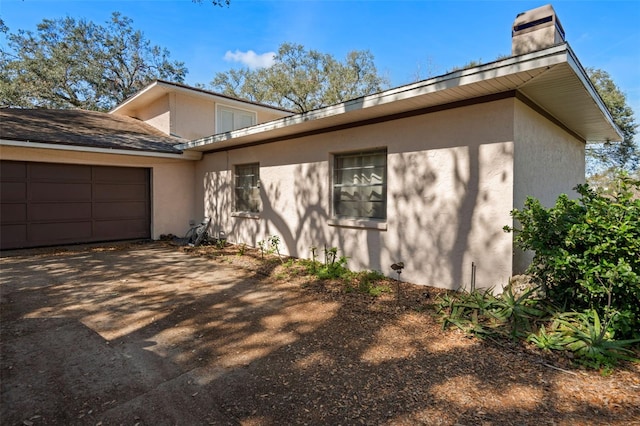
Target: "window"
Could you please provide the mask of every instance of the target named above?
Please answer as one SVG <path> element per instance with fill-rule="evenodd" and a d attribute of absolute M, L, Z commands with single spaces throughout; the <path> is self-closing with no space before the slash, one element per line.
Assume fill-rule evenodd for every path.
<path fill-rule="evenodd" d="M 218 106 L 217 109 L 217 114 L 216 133 L 220 133 L 227 132 L 254 125 L 256 124 L 256 113 L 254 112 L 236 109 L 234 108 Z"/>
<path fill-rule="evenodd" d="M 367 152 L 335 155 L 334 160 L 333 195 L 333 210 L 336 217 L 341 218 L 386 219 L 386 160 L 387 154 L 386 149 Z"/>
<path fill-rule="evenodd" d="M 260 192 L 259 167 L 259 163 L 251 163 L 253 164 L 235 165 L 235 212 L 259 212 L 261 207 Z"/>

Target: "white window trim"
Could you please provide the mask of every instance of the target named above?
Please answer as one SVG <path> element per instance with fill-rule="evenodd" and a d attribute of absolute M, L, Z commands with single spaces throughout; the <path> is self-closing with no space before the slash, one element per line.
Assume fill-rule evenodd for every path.
<path fill-rule="evenodd" d="M 249 109 L 241 108 L 234 106 L 226 104 L 216 103 L 215 106 L 215 118 L 214 116 L 215 124 L 215 134 L 221 133 L 219 125 L 219 119 L 218 121 L 219 113 L 220 109 L 224 109 L 234 111 L 239 111 L 248 113 L 252 115 L 254 119 L 254 125 L 258 124 L 258 116 L 257 112 Z"/>

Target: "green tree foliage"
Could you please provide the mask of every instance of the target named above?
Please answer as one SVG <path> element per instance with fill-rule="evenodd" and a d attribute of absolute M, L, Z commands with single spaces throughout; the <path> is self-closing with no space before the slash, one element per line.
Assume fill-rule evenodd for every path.
<path fill-rule="evenodd" d="M 361 96 L 377 92 L 388 86 L 387 80 L 377 74 L 372 55 L 369 51 L 351 51 L 343 62 L 339 61 L 332 56 L 313 50 L 306 50 L 301 44 L 283 43 L 274 59 L 275 64 L 268 68 L 253 69 L 245 68 L 217 73 L 210 84 L 212 88 L 224 94 L 254 101 L 266 103 L 300 112 L 304 112 L 352 99 Z"/>
<path fill-rule="evenodd" d="M 576 189 L 580 195 L 580 200 L 570 200 L 565 194 L 559 197 L 554 207 L 546 209 L 534 198 L 527 199 L 524 210 L 513 210 L 512 215 L 521 225 L 520 229 L 505 228 L 509 231 L 515 231 L 514 241 L 521 249 L 534 251 L 535 255 L 529 270 L 544 285 L 551 300 L 566 311 L 583 311 L 591 309 L 599 314 L 618 338 L 640 338 L 640 200 L 636 195 L 640 182 L 623 175 L 616 180 L 615 185 L 606 192 L 602 190 L 596 191 L 588 185 L 578 185 Z"/>
<path fill-rule="evenodd" d="M 132 20 L 115 12 L 105 26 L 88 21 L 67 17 L 63 19 L 44 19 L 37 27 L 37 32 L 20 30 L 16 33 L 7 35 L 7 48 L 0 51 L 0 104 L 4 106 L 58 108 L 80 108 L 94 110 L 108 110 L 138 91 L 154 79 L 164 79 L 179 82 L 183 81 L 187 70 L 182 62 L 170 61 L 168 50 L 151 44 L 140 31 L 133 29 Z"/>
<path fill-rule="evenodd" d="M 638 126 L 635 121 L 634 112 L 627 103 L 625 95 L 615 84 L 608 73 L 600 69 L 586 68 L 591 81 L 611 114 L 615 123 L 623 133 L 624 138 L 622 142 L 591 144 L 587 146 L 588 172 L 601 171 L 608 169 L 634 171 L 640 167 L 640 149 L 634 141 Z"/>

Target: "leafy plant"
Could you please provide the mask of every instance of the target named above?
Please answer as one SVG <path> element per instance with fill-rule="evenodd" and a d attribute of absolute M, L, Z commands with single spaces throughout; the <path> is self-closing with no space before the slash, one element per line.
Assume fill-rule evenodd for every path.
<path fill-rule="evenodd" d="M 258 242 L 258 245 L 261 251 L 261 258 L 263 258 L 264 260 L 265 254 L 266 254 L 268 249 L 267 246 L 267 242 L 263 240 L 262 240 Z"/>
<path fill-rule="evenodd" d="M 325 265 L 333 264 L 336 262 L 337 256 L 337 247 L 332 247 L 328 249 L 327 250 L 326 245 L 324 249 L 325 257 Z"/>
<path fill-rule="evenodd" d="M 280 237 L 276 235 L 268 237 L 269 244 L 271 247 L 270 252 L 273 253 L 273 252 L 277 253 L 277 255 L 281 262 L 283 262 L 283 260 L 282 256 L 280 252 Z"/>
<path fill-rule="evenodd" d="M 545 209 L 534 197 L 527 199 L 524 210 L 512 210 L 512 215 L 520 224 L 520 228 L 504 227 L 507 231 L 514 232 L 514 243 L 522 249 L 534 251 L 534 259 L 528 271 L 545 287 L 545 291 L 552 302 L 564 307 L 566 311 L 581 311 L 594 309 L 605 321 L 609 330 L 624 338 L 640 338 L 640 199 L 633 194 L 640 189 L 640 181 L 634 180 L 625 175 L 620 175 L 612 189 L 596 191 L 587 185 L 578 185 L 575 189 L 580 195 L 579 200 L 570 200 L 565 194 L 559 197 L 554 207 Z M 615 321 L 611 315 L 615 311 Z"/>
<path fill-rule="evenodd" d="M 315 246 L 311 246 L 310 249 L 312 257 L 311 263 L 313 271 L 312 271 L 315 275 L 316 269 L 316 255 L 317 247 Z"/>
<path fill-rule="evenodd" d="M 535 287 L 516 297 L 508 287 L 502 295 L 494 296 L 492 287 L 487 289 L 479 289 L 469 292 L 463 292 L 441 296 L 438 301 L 437 310 L 445 328 L 449 325 L 453 325 L 468 333 L 474 334 L 479 337 L 492 336 L 508 337 L 513 339 L 526 337 L 535 324 L 548 316 L 548 311 L 541 300 L 532 297 Z"/>
<path fill-rule="evenodd" d="M 488 312 L 499 321 L 504 323 L 508 323 L 511 336 L 514 338 L 528 334 L 531 330 L 532 322 L 547 315 L 547 310 L 540 308 L 541 304 L 539 300 L 531 297 L 538 288 L 530 288 L 519 296 L 515 296 L 511 287 L 507 287 L 503 293 L 499 297 L 495 299 L 495 308 Z"/>
<path fill-rule="evenodd" d="M 347 267 L 347 259 L 345 256 L 341 256 L 338 260 L 333 260 L 329 263 L 323 265 L 316 271 L 316 276 L 321 279 L 330 279 L 343 278 L 348 276 L 351 272 Z"/>
<path fill-rule="evenodd" d="M 358 284 L 358 291 L 361 293 L 376 297 L 377 297 L 392 290 L 386 285 L 379 285 L 378 283 L 386 278 L 381 272 L 377 271 L 363 271 L 356 274 L 355 278 Z"/>
<path fill-rule="evenodd" d="M 548 331 L 542 326 L 537 334 L 530 335 L 528 339 L 542 349 L 551 350 L 564 350 L 572 352 L 579 363 L 592 368 L 613 367 L 619 360 L 638 361 L 630 347 L 640 341 L 640 339 L 614 340 L 613 335 L 608 329 L 606 322 L 602 322 L 596 310 L 589 310 L 584 312 L 567 312 L 557 314 L 551 324 Z"/>

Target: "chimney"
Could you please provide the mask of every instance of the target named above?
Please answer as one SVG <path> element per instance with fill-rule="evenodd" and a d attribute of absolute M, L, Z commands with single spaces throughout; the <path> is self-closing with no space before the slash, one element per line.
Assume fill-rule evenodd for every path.
<path fill-rule="evenodd" d="M 528 53 L 555 45 L 565 41 L 565 34 L 553 8 L 550 4 L 518 14 L 514 22 L 512 32 L 512 55 L 514 56 Z"/>

